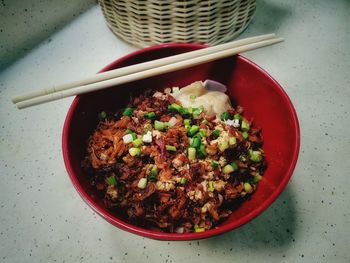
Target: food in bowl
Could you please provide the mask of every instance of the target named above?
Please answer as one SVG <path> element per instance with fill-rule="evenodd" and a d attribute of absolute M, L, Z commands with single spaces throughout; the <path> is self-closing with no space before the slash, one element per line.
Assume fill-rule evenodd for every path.
<path fill-rule="evenodd" d="M 284 190 L 292 175 L 297 162 L 300 144 L 300 132 L 297 115 L 290 99 L 281 86 L 265 71 L 253 62 L 242 56 L 238 55 L 230 58 L 208 63 L 190 68 L 153 77 L 100 91 L 77 96 L 72 103 L 66 117 L 62 133 L 62 152 L 65 165 L 72 184 L 85 202 L 99 215 L 113 225 L 121 229 L 140 236 L 161 240 L 194 240 L 211 237 L 234 230 L 250 221 L 265 211 L 279 196 Z M 265 160 L 268 165 L 258 186 L 249 200 L 244 202 L 216 227 L 200 233 L 185 233 L 181 234 L 165 232 L 139 227 L 123 218 L 104 205 L 104 191 L 99 191 L 90 183 L 91 179 L 80 165 L 86 154 L 86 143 L 98 124 L 96 116 L 102 111 L 113 112 L 118 108 L 126 107 L 130 94 L 139 94 L 147 87 L 157 90 L 175 86 L 183 87 L 197 80 L 204 80 L 206 79 L 214 79 L 225 84 L 227 88 L 227 94 L 234 105 L 241 105 L 244 109 L 244 116 L 248 119 L 254 118 L 254 124 L 262 129 L 264 141 L 263 146 Z M 166 44 L 139 50 L 115 61 L 103 68 L 102 72 L 136 64 L 205 47 L 204 45 L 192 44 Z"/>
<path fill-rule="evenodd" d="M 201 232 L 214 228 L 222 222 L 244 201 L 254 192 L 266 168 L 261 129 L 255 127 L 253 122 L 244 118 L 242 106 L 232 107 L 228 96 L 220 91 L 207 90 L 207 84 L 199 81 L 180 89 L 175 87 L 162 92 L 149 90 L 140 95 L 133 96 L 125 109 L 116 109 L 115 113 L 100 112 L 100 121 L 87 143 L 87 153 L 82 165 L 89 177 L 91 183 L 103 197 L 105 206 L 129 222 L 140 227 L 165 232 L 187 233 L 192 232 Z"/>

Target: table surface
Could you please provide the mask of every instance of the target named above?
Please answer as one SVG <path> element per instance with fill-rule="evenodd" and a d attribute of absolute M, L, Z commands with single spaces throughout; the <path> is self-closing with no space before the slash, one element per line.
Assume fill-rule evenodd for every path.
<path fill-rule="evenodd" d="M 96 74 L 104 65 L 136 49 L 115 37 L 106 26 L 100 8 L 94 6 L 0 73 L 0 262 L 216 262 L 350 262 L 350 193 L 347 189 L 350 183 L 350 139 L 348 127 L 350 127 L 350 2 L 345 0 L 331 1 L 294 1 L 264 0 L 259 2 L 254 20 L 240 38 L 270 32 L 274 32 L 286 39 L 284 43 L 244 54 L 269 72 L 285 89 L 295 106 L 301 126 L 301 148 L 298 162 L 293 177 L 280 197 L 260 216 L 238 229 L 210 239 L 187 242 L 174 242 L 158 241 L 140 237 L 118 229 L 94 213 L 82 200 L 71 184 L 64 166 L 61 149 L 61 136 L 64 119 L 71 102 L 71 98 L 19 111 L 10 103 L 10 97 L 19 93 Z"/>

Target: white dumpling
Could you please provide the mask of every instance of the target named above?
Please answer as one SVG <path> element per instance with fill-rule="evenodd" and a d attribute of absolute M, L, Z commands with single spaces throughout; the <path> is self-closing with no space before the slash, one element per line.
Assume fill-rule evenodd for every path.
<path fill-rule="evenodd" d="M 201 81 L 198 81 L 191 84 L 180 89 L 180 91 L 173 94 L 171 95 L 175 98 L 179 101 L 180 101 L 183 106 L 186 107 L 193 107 L 193 99 L 190 98 L 197 97 L 198 97 L 208 92 Z"/>
<path fill-rule="evenodd" d="M 173 97 L 180 102 L 181 102 L 182 106 L 187 107 L 193 107 L 191 108 L 203 106 L 206 114 L 210 116 L 215 115 L 219 117 L 222 113 L 232 108 L 229 98 L 225 93 L 217 91 L 208 91 L 202 81 L 197 81 L 179 90 L 179 92 L 172 94 Z"/>
<path fill-rule="evenodd" d="M 207 93 L 208 92 L 204 85 L 202 81 L 196 81 L 191 84 L 180 89 L 180 93 L 184 95 L 194 95 L 198 97 L 202 95 Z"/>
<path fill-rule="evenodd" d="M 199 102 L 197 103 L 203 103 L 204 108 L 208 110 L 207 114 L 211 116 L 215 114 L 218 118 L 224 112 L 229 111 L 227 110 L 232 109 L 231 103 L 229 97 L 224 93 L 217 91 L 209 91 L 209 92 L 202 96 L 198 97 Z"/>

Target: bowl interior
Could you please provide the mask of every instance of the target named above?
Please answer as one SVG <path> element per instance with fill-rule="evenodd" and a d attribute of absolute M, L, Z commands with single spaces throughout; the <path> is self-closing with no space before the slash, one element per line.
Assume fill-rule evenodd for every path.
<path fill-rule="evenodd" d="M 245 223 L 259 214 L 273 202 L 281 192 L 287 183 L 292 173 L 296 163 L 299 149 L 299 128 L 295 111 L 288 97 L 278 83 L 272 79 L 269 75 L 253 63 L 241 56 L 232 57 L 182 70 L 122 85 L 117 88 L 112 88 L 76 97 L 71 106 L 67 116 L 63 132 L 63 153 L 66 167 L 74 185 L 82 197 L 90 206 L 111 223 L 121 228 L 147 237 L 171 240 L 187 240 L 207 237 L 225 232 Z M 202 233 L 188 234 L 174 234 L 164 233 L 138 228 L 127 223 L 107 211 L 101 203 L 101 199 L 90 185 L 81 168 L 81 161 L 85 153 L 86 141 L 96 126 L 98 112 L 103 110 L 112 111 L 125 106 L 129 98 L 131 92 L 137 93 L 149 88 L 158 89 L 175 86 L 181 87 L 196 81 L 197 80 L 213 79 L 225 84 L 228 88 L 228 93 L 233 103 L 244 107 L 246 116 L 253 119 L 255 124 L 262 128 L 264 141 L 263 148 L 265 152 L 268 165 L 264 178 L 250 200 L 245 202 L 224 222 L 217 228 Z M 119 60 L 107 66 L 103 71 L 189 51 L 205 47 L 200 45 L 180 44 L 173 44 L 154 47 L 138 51 Z"/>

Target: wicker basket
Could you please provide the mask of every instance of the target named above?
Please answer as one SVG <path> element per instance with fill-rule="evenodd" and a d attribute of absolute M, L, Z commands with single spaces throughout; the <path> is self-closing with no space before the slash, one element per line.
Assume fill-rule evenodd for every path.
<path fill-rule="evenodd" d="M 142 47 L 163 43 L 172 42 L 188 42 L 216 44 L 226 42 L 232 39 L 245 29 L 251 20 L 256 8 L 256 0 L 165 0 L 98 0 L 108 24 L 108 25 L 114 33 L 126 41 L 137 46 Z"/>

